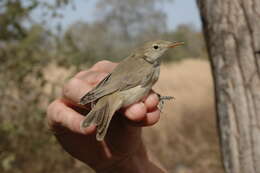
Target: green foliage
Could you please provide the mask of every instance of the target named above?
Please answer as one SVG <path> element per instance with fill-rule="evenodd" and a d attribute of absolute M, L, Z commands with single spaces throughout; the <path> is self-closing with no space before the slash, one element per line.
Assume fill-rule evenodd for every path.
<path fill-rule="evenodd" d="M 9 0 L 2 0 L 4 1 L 0 1 L 0 5 L 2 9 L 0 13 L 0 27 L 1 25 L 0 32 L 0 40 L 19 40 L 27 36 L 26 35 L 26 30 L 22 23 L 28 16 L 33 9 L 37 7 L 37 2 L 35 1 L 29 1 L 29 5 L 24 6 L 22 2 L 18 0 L 13 0 L 7 1 Z"/>
<path fill-rule="evenodd" d="M 10 1 L 1 1 L 0 20 L 1 24 L 0 41 L 0 95 L 1 99 L 0 116 L 0 172 L 12 173 L 33 172 L 61 172 L 70 165 L 69 171 L 73 172 L 80 169 L 74 167 L 74 162 L 60 150 L 53 136 L 49 131 L 45 122 L 46 106 L 41 106 L 53 99 L 54 95 L 47 95 L 43 90 L 47 84 L 42 71 L 52 62 L 54 62 L 55 49 L 54 38 L 43 25 L 32 23 L 24 24 L 29 21 L 31 12 L 40 5 L 40 1 L 33 0 L 31 1 L 18 1 L 14 0 Z"/>
<path fill-rule="evenodd" d="M 0 40 L 10 41 L 11 40 L 20 40 L 25 38 L 28 34 L 28 25 L 32 24 L 33 19 L 32 21 L 31 15 L 34 10 L 45 9 L 49 12 L 52 13 L 52 17 L 59 16 L 57 9 L 58 9 L 65 6 L 66 5 L 72 1 L 70 0 L 56 0 L 51 3 L 47 1 L 35 0 L 1 0 L 0 3 L 0 9 L 1 7 L 0 14 Z M 39 19 L 40 22 L 43 19 Z"/>

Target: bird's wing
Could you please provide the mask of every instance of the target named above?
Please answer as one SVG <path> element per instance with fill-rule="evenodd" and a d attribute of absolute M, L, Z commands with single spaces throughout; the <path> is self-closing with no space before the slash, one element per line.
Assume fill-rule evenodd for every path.
<path fill-rule="evenodd" d="M 153 80 L 154 75 L 154 71 L 153 70 L 149 71 L 137 70 L 139 71 L 131 72 L 133 73 L 128 73 L 122 80 L 120 86 L 122 86 L 118 89 L 121 91 L 136 87 L 137 86 L 139 85 L 144 87 L 148 84 L 149 84 L 151 80 Z"/>
<path fill-rule="evenodd" d="M 104 96 L 112 93 L 119 90 L 121 91 L 138 86 L 139 85 L 145 86 L 153 78 L 153 74 L 150 69 L 145 70 L 141 63 L 131 63 L 133 64 L 130 72 L 122 70 L 123 69 L 128 65 L 128 69 L 130 65 L 123 62 L 122 63 L 118 65 L 116 69 L 111 73 L 106 76 L 98 85 L 89 92 L 82 97 L 80 103 L 80 104 L 84 105 L 88 103 L 90 103 Z M 122 72 L 121 74 L 119 73 Z"/>
<path fill-rule="evenodd" d="M 109 73 L 99 84 L 90 91 L 83 96 L 80 100 L 80 104 L 84 105 L 92 102 L 106 95 L 115 91 L 114 88 L 110 87 L 109 89 L 108 84 L 110 83 L 109 80 L 110 82 L 111 73 Z"/>

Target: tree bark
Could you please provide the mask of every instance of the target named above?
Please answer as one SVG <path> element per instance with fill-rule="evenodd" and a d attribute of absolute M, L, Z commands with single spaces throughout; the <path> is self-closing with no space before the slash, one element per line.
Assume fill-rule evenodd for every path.
<path fill-rule="evenodd" d="M 204 34 L 211 62 L 213 75 L 215 84 L 216 106 L 218 114 L 218 120 L 224 166 L 227 173 L 260 173 L 260 53 L 260 0 L 196 0 L 200 11 Z"/>

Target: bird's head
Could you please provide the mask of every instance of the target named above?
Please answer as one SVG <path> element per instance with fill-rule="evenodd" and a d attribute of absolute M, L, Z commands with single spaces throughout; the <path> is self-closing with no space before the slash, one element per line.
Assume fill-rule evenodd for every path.
<path fill-rule="evenodd" d="M 161 40 L 158 40 L 156 41 L 147 42 L 142 48 L 146 60 L 152 63 L 158 60 L 163 54 L 166 51 L 170 48 L 173 48 L 177 46 L 185 44 L 182 42 L 173 42 Z"/>

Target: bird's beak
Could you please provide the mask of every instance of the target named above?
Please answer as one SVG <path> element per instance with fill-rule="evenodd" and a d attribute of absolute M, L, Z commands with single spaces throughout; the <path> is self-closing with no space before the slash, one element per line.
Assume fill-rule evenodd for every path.
<path fill-rule="evenodd" d="M 169 48 L 173 48 L 184 44 L 184 42 L 174 42 L 167 47 Z"/>

